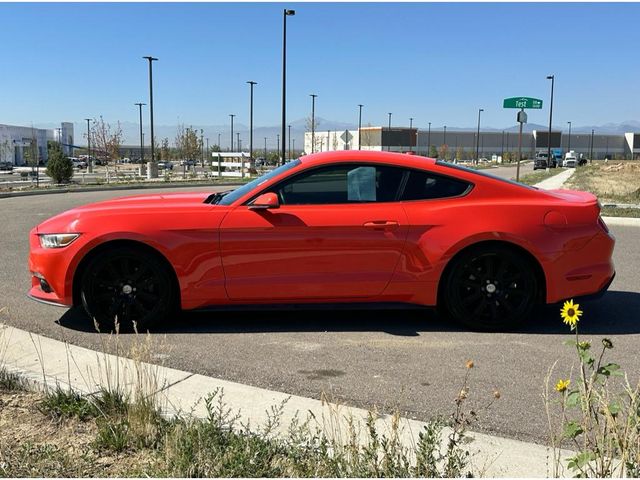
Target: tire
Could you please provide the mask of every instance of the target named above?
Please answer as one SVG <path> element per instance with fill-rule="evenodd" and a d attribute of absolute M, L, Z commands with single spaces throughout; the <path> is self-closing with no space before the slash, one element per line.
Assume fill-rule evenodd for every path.
<path fill-rule="evenodd" d="M 439 304 L 444 314 L 453 320 L 473 329 L 486 331 L 509 330 L 515 328 L 529 317 L 538 297 L 538 283 L 533 267 L 528 259 L 509 248 L 498 246 L 482 246 L 469 249 L 453 259 L 446 271 Z"/>
<path fill-rule="evenodd" d="M 134 331 L 143 332 L 161 323 L 176 306 L 175 297 L 176 293 L 169 267 L 156 256 L 142 249 L 131 247 L 117 247 L 95 256 L 87 266 L 82 276 L 80 286 L 80 297 L 84 308 L 101 332 Z"/>

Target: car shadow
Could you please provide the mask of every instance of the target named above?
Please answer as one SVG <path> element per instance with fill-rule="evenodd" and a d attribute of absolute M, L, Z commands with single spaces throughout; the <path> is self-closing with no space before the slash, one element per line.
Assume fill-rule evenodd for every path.
<path fill-rule="evenodd" d="M 397 308 L 342 309 L 334 306 L 278 309 L 272 307 L 268 309 L 217 310 L 180 313 L 174 322 L 169 322 L 154 329 L 153 333 L 174 334 L 210 334 L 290 332 L 381 332 L 397 336 L 417 336 L 431 332 L 462 332 L 471 330 L 440 317 L 433 309 L 417 308 Z M 584 334 L 620 335 L 640 333 L 640 293 L 632 292 L 609 291 L 601 299 L 580 301 L 580 307 L 584 312 L 580 325 L 580 332 Z M 561 304 L 537 307 L 528 323 L 515 330 L 503 333 L 532 334 L 566 334 L 569 328 L 561 322 L 559 311 Z M 98 333 L 82 308 L 77 307 L 69 310 L 57 321 L 62 327 L 78 331 Z"/>

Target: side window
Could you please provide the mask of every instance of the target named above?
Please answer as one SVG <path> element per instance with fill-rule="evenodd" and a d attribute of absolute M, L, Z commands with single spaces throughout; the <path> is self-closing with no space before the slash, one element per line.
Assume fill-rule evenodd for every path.
<path fill-rule="evenodd" d="M 452 197 L 461 195 L 471 186 L 466 182 L 448 177 L 430 174 L 431 173 L 412 170 L 410 174 L 402 196 L 402 200 L 411 200 L 432 199 Z"/>
<path fill-rule="evenodd" d="M 291 205 L 336 204 L 396 201 L 404 170 L 392 167 L 369 165 L 342 165 L 317 169 L 307 174 L 302 174 L 276 188 L 282 204 Z"/>

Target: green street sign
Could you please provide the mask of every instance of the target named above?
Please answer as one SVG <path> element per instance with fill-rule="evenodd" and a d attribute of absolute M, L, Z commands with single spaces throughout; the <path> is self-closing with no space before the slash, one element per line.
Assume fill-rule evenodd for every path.
<path fill-rule="evenodd" d="M 531 109 L 542 109 L 542 100 L 528 97 L 513 97 L 511 98 L 504 99 L 503 104 L 503 108 Z"/>

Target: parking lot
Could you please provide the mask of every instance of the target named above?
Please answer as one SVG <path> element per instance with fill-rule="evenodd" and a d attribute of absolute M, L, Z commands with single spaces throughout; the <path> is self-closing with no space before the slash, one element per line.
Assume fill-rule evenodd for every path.
<path fill-rule="evenodd" d="M 556 377 L 568 375 L 574 358 L 573 352 L 561 343 L 571 337 L 555 306 L 537 309 L 532 321 L 522 330 L 514 333 L 475 333 L 445 322 L 428 310 L 337 311 L 332 309 L 307 311 L 265 311 L 185 313 L 174 319 L 161 332 L 165 346 L 158 354 L 158 359 L 173 367 L 285 392 L 318 398 L 324 392 L 331 398 L 359 406 L 387 409 L 397 407 L 408 415 L 420 419 L 450 414 L 464 374 L 466 359 L 475 361 L 470 382 L 470 398 L 478 408 L 490 401 L 494 388 L 501 392 L 501 399 L 488 411 L 479 410 L 480 423 L 473 428 L 511 437 L 544 441 L 546 424 L 541 396 L 544 378 L 550 366 L 559 359 Z M 11 325 L 83 346 L 100 349 L 105 336 L 95 332 L 83 312 L 42 305 L 25 298 L 30 282 L 27 264 L 29 230 L 44 219 L 74 206 L 128 194 L 124 192 L 78 192 L 72 193 L 1 199 L 0 219 L 6 233 L 0 238 L 0 275 L 1 307 L 7 307 L 0 320 Z M 602 335 L 611 338 L 615 346 L 611 356 L 635 377 L 640 370 L 637 348 L 640 341 L 640 254 L 637 248 L 638 229 L 634 227 L 612 227 L 617 243 L 614 259 L 617 267 L 617 276 L 607 295 L 600 300 L 585 303 L 582 332 L 596 343 Z M 214 187 L 199 187 L 212 192 Z"/>

